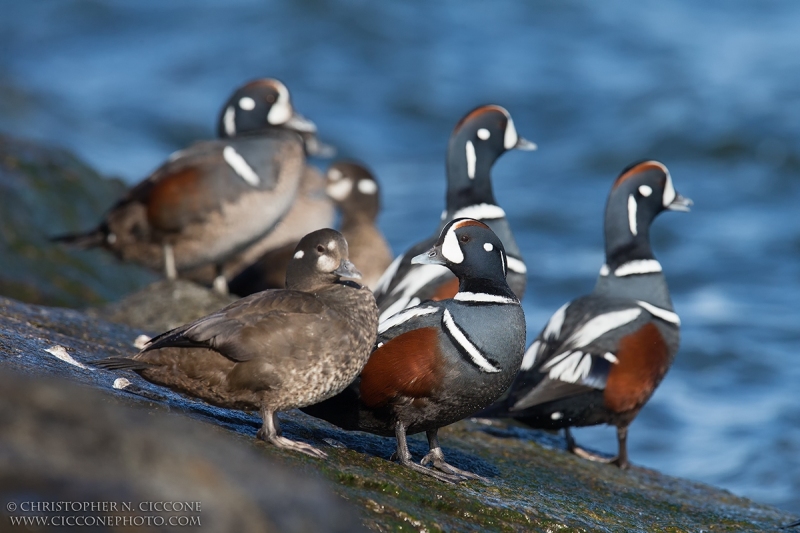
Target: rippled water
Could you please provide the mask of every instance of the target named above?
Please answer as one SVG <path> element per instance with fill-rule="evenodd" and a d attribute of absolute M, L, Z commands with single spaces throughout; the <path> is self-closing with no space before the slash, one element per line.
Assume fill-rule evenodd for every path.
<path fill-rule="evenodd" d="M 682 347 L 672 371 L 630 430 L 630 453 L 635 463 L 710 483 L 800 513 L 800 316 L 797 300 L 800 295 L 800 123 L 800 4 L 791 1 L 665 2 L 520 1 L 400 2 L 338 1 L 198 1 L 0 0 L 0 130 L 69 147 L 102 171 L 134 182 L 142 178 L 172 151 L 195 139 L 211 136 L 218 108 L 237 84 L 254 77 L 275 76 L 287 82 L 299 110 L 317 122 L 325 140 L 338 146 L 342 155 L 362 159 L 374 168 L 384 187 L 382 225 L 396 252 L 433 231 L 443 204 L 443 155 L 451 128 L 474 105 L 493 101 L 509 108 L 520 134 L 540 144 L 539 153 L 508 153 L 494 168 L 496 195 L 508 213 L 529 266 L 529 287 L 525 302 L 530 338 L 561 303 L 591 289 L 602 258 L 602 209 L 612 180 L 627 163 L 647 156 L 663 160 L 670 168 L 679 192 L 696 200 L 693 212 L 663 214 L 653 228 L 654 248 L 664 267 L 683 325 Z M 614 452 L 613 429 L 578 430 L 581 441 Z"/>

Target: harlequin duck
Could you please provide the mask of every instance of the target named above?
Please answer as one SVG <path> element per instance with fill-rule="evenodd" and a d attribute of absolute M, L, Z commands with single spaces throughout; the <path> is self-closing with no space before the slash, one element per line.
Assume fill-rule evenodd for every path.
<path fill-rule="evenodd" d="M 525 339 L 525 319 L 519 300 L 506 282 L 507 257 L 502 242 L 487 225 L 477 220 L 460 218 L 448 223 L 430 250 L 411 259 L 414 264 L 433 264 L 447 266 L 459 279 L 459 289 L 453 299 L 425 302 L 395 315 L 379 325 L 377 344 L 358 380 L 340 394 L 324 402 L 302 409 L 307 413 L 326 420 L 347 430 L 359 430 L 397 438 L 396 459 L 403 465 L 446 482 L 456 482 L 479 476 L 447 464 L 438 442 L 438 429 L 461 419 L 488 405 L 502 394 L 513 380 L 523 356 Z M 419 465 L 412 462 L 405 435 L 426 431 L 430 450 Z M 421 466 L 432 462 L 433 469 Z"/>
<path fill-rule="evenodd" d="M 521 298 L 526 285 L 526 267 L 512 233 L 503 209 L 497 205 L 492 188 L 491 167 L 500 156 L 510 149 L 534 150 L 536 145 L 518 136 L 514 123 L 508 111 L 498 105 L 488 105 L 474 109 L 459 121 L 452 132 L 448 147 L 446 164 L 447 176 L 446 209 L 443 213 L 440 228 L 432 237 L 415 245 L 394 260 L 381 278 L 375 292 L 382 321 L 407 307 L 411 307 L 426 299 L 438 300 L 453 297 L 458 289 L 458 282 L 447 270 L 439 266 L 411 264 L 411 258 L 431 247 L 443 225 L 456 218 L 467 217 L 483 221 L 501 238 L 508 255 L 508 283 L 516 295 Z"/>
<path fill-rule="evenodd" d="M 251 410 L 260 409 L 264 424 L 257 436 L 277 446 L 321 457 L 327 454 L 309 445 L 281 437 L 276 412 L 307 405 L 324 400 L 340 392 L 355 379 L 367 361 L 376 338 L 377 324 L 377 308 L 371 291 L 341 277 L 357 277 L 358 273 L 348 258 L 348 246 L 342 235 L 335 230 L 323 229 L 309 234 L 300 241 L 287 272 L 286 288 L 261 292 L 241 299 L 217 312 L 156 337 L 134 358 L 111 358 L 100 361 L 96 365 L 110 369 L 133 369 L 146 379 L 225 408 Z"/>
<path fill-rule="evenodd" d="M 664 210 L 688 211 L 693 202 L 676 193 L 669 171 L 661 162 L 645 161 L 631 165 L 622 172 L 612 186 L 605 212 L 605 244 L 606 262 L 602 267 L 594 291 L 559 308 L 526 352 L 520 371 L 505 401 L 490 408 L 478 416 L 509 416 L 534 427 L 550 429 L 566 428 L 569 451 L 597 461 L 601 459 L 576 446 L 568 429 L 573 426 L 584 426 L 604 423 L 616 425 L 619 447 L 618 455 L 612 462 L 622 468 L 628 467 L 626 440 L 629 425 L 649 398 L 669 368 L 678 349 L 680 320 L 674 310 L 660 263 L 654 257 L 649 240 L 649 228 L 656 216 Z"/>
<path fill-rule="evenodd" d="M 336 204 L 341 213 L 341 231 L 349 243 L 351 260 L 362 273 L 362 283 L 372 289 L 375 288 L 380 277 L 392 261 L 392 252 L 382 233 L 375 223 L 380 209 L 379 186 L 372 174 L 366 167 L 359 163 L 347 161 L 338 161 L 327 170 L 327 194 Z"/>
<path fill-rule="evenodd" d="M 306 164 L 295 200 L 287 213 L 272 231 L 240 253 L 224 263 L 223 272 L 229 283 L 230 292 L 240 296 L 244 296 L 267 289 L 284 287 L 287 268 L 299 240 L 306 234 L 316 230 L 333 226 L 335 218 L 335 209 L 332 201 L 325 194 L 326 180 L 315 167 Z M 198 281 L 206 284 L 211 276 L 206 272 Z M 351 258 L 353 255 L 353 247 L 348 239 Z"/>
<path fill-rule="evenodd" d="M 53 239 L 85 248 L 103 246 L 123 260 L 135 262 L 154 269 L 163 269 L 171 280 L 180 272 L 206 264 L 221 265 L 226 259 L 250 245 L 273 228 L 288 210 L 296 194 L 305 163 L 306 140 L 314 137 L 317 127 L 294 111 L 288 90 L 283 83 L 274 79 L 261 79 L 249 83 L 236 90 L 223 107 L 218 122 L 219 140 L 198 142 L 174 154 L 150 176 L 133 188 L 111 209 L 98 227 L 88 233 L 58 237 Z M 226 279 L 220 275 L 214 285 L 221 292 L 226 292 Z"/>

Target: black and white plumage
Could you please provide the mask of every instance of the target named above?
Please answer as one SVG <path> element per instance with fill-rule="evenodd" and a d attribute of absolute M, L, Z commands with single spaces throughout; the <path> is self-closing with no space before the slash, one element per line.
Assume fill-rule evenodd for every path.
<path fill-rule="evenodd" d="M 267 234 L 287 212 L 296 196 L 305 165 L 305 153 L 310 145 L 316 146 L 316 126 L 295 112 L 286 85 L 275 79 L 259 79 L 238 88 L 223 107 L 218 120 L 219 139 L 199 142 L 175 153 L 151 175 L 134 187 L 109 210 L 98 228 L 83 234 L 61 236 L 54 239 L 84 248 L 103 247 L 122 259 L 164 272 L 172 280 L 181 272 L 211 264 L 221 272 L 223 262 Z M 227 279 L 220 275 L 214 286 L 222 292 L 227 292 Z"/>
<path fill-rule="evenodd" d="M 359 273 L 348 259 L 347 243 L 340 233 L 330 229 L 322 229 L 305 236 L 300 242 L 287 270 L 286 289 L 267 290 L 241 299 L 216 312 L 154 338 L 134 358 L 111 358 L 97 362 L 97 366 L 109 369 L 133 369 L 148 380 L 222 407 L 261 411 L 263 422 L 259 437 L 277 446 L 321 457 L 326 455 L 312 446 L 282 437 L 275 413 L 319 402 L 340 392 L 355 379 L 368 359 L 375 341 L 377 328 L 377 309 L 372 292 L 352 281 L 340 279 L 358 277 Z"/>
<path fill-rule="evenodd" d="M 459 279 L 459 289 L 454 298 L 440 301 L 427 301 L 394 315 L 380 324 L 376 346 L 358 380 L 342 393 L 320 404 L 304 408 L 305 412 L 349 430 L 358 430 L 397 438 L 397 450 L 395 456 L 401 464 L 449 483 L 477 477 L 447 464 L 438 442 L 438 428 L 455 422 L 491 404 L 511 383 L 522 359 L 525 340 L 525 320 L 519 301 L 505 280 L 506 258 L 502 243 L 486 224 L 470 219 L 458 219 L 446 225 L 440 237 L 430 250 L 413 258 L 416 264 L 447 265 Z M 433 463 L 434 471 L 413 462 L 406 444 L 406 435 L 423 431 L 427 434 L 430 450 L 421 464 Z"/>
<path fill-rule="evenodd" d="M 503 209 L 497 203 L 492 188 L 491 169 L 495 161 L 505 152 L 512 149 L 533 150 L 537 146 L 518 135 L 513 121 L 508 111 L 496 104 L 476 108 L 461 119 L 454 129 L 449 140 L 446 163 L 447 179 L 446 209 L 443 213 L 441 224 L 433 236 L 416 244 L 395 259 L 381 277 L 375 290 L 382 321 L 406 308 L 428 299 L 438 300 L 453 297 L 458 288 L 458 281 L 447 269 L 436 265 L 416 265 L 411 263 L 412 258 L 429 249 L 437 239 L 443 227 L 455 218 L 472 218 L 484 222 L 496 233 L 504 245 L 507 255 L 509 285 L 520 299 L 525 291 L 527 270 Z"/>
<path fill-rule="evenodd" d="M 626 168 L 614 183 L 606 206 L 605 223 L 606 259 L 593 292 L 564 305 L 556 311 L 526 352 L 519 373 L 506 398 L 483 413 L 482 416 L 512 417 L 532 426 L 551 429 L 566 428 L 569 449 L 586 457 L 595 458 L 574 445 L 568 427 L 607 423 L 618 427 L 619 453 L 614 462 L 621 467 L 627 467 L 626 435 L 628 426 L 652 394 L 670 366 L 679 346 L 680 319 L 674 311 L 666 282 L 660 265 L 653 255 L 649 239 L 649 227 L 656 216 L 664 210 L 688 211 L 691 201 L 677 194 L 667 168 L 657 161 L 645 161 Z"/>

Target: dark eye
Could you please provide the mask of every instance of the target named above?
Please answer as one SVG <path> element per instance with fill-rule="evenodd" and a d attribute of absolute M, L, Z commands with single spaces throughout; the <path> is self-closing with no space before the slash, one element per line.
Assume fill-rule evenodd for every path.
<path fill-rule="evenodd" d="M 319 253 L 323 253 L 326 251 L 325 247 L 321 245 L 317 245 L 317 247 L 316 248 Z"/>
<path fill-rule="evenodd" d="M 461 242 L 466 243 L 470 241 L 471 240 L 469 236 L 470 235 L 461 235 L 459 239 L 460 239 Z"/>
<path fill-rule="evenodd" d="M 266 101 L 271 104 L 275 102 L 276 100 L 276 96 L 273 94 L 268 94 L 266 97 Z"/>

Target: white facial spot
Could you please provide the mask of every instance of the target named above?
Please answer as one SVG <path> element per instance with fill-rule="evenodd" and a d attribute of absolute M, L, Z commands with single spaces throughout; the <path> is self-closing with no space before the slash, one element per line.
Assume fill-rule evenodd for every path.
<path fill-rule="evenodd" d="M 336 246 L 336 242 L 334 241 L 329 241 L 329 242 L 327 245 L 327 249 L 332 251 L 333 250 L 334 250 Z"/>
<path fill-rule="evenodd" d="M 324 272 L 331 272 L 337 268 L 339 264 L 335 259 L 327 255 L 321 255 L 317 261 L 317 265 L 319 269 Z"/>
<path fill-rule="evenodd" d="M 255 100 L 253 98 L 245 96 L 240 99 L 238 103 L 239 106 L 242 110 L 249 111 L 254 109 L 256 104 Z"/>
<path fill-rule="evenodd" d="M 233 136 L 236 134 L 235 117 L 236 112 L 234 106 L 228 106 L 224 114 L 223 118 L 223 122 L 225 131 L 228 136 Z"/>
<path fill-rule="evenodd" d="M 278 92 L 278 97 L 276 101 L 272 106 L 267 116 L 268 123 L 274 125 L 278 125 L 286 123 L 291 117 L 293 112 L 292 111 L 288 89 L 280 82 L 275 82 L 275 87 Z"/>
<path fill-rule="evenodd" d="M 670 174 L 666 171 L 666 181 L 663 194 L 662 203 L 664 207 L 669 206 L 675 199 L 677 195 Z"/>
<path fill-rule="evenodd" d="M 518 135 L 516 131 L 514 123 L 510 116 L 508 116 L 507 126 L 506 126 L 504 138 L 504 146 L 506 150 L 510 150 L 517 144 L 518 140 Z"/>
<path fill-rule="evenodd" d="M 490 243 L 485 243 L 483 246 L 483 247 L 487 252 L 491 252 L 494 248 L 492 244 Z"/>
<path fill-rule="evenodd" d="M 304 251 L 302 250 L 298 250 L 294 255 L 293 257 L 296 259 L 301 259 L 304 255 Z"/>
<path fill-rule="evenodd" d="M 471 141 L 467 141 L 465 151 L 466 149 L 467 173 L 469 178 L 474 180 L 476 168 L 476 154 L 474 146 Z"/>
<path fill-rule="evenodd" d="M 352 189 L 353 184 L 350 179 L 346 179 L 338 181 L 329 184 L 326 188 L 327 195 L 337 201 L 342 201 L 348 197 Z"/>
<path fill-rule="evenodd" d="M 332 181 L 336 181 L 340 180 L 343 176 L 343 174 L 339 169 L 335 168 L 332 168 L 328 170 L 328 178 Z"/>
<path fill-rule="evenodd" d="M 368 179 L 363 179 L 358 181 L 357 187 L 359 191 L 363 194 L 370 195 L 374 195 L 377 191 L 377 184 L 375 181 Z"/>
<path fill-rule="evenodd" d="M 653 192 L 651 187 L 647 185 L 641 185 L 638 189 L 640 194 L 645 197 L 649 197 L 652 193 Z"/>
<path fill-rule="evenodd" d="M 636 236 L 638 232 L 637 227 L 637 203 L 633 195 L 631 194 L 628 199 L 628 213 L 629 227 L 632 235 Z"/>
<path fill-rule="evenodd" d="M 489 139 L 491 135 L 489 130 L 485 128 L 481 128 L 477 131 L 477 135 L 479 139 L 483 140 L 487 140 Z"/>
<path fill-rule="evenodd" d="M 464 256 L 457 239 L 454 229 L 451 227 L 445 236 L 442 247 L 442 255 L 449 261 L 456 264 L 460 264 L 464 260 Z"/>

